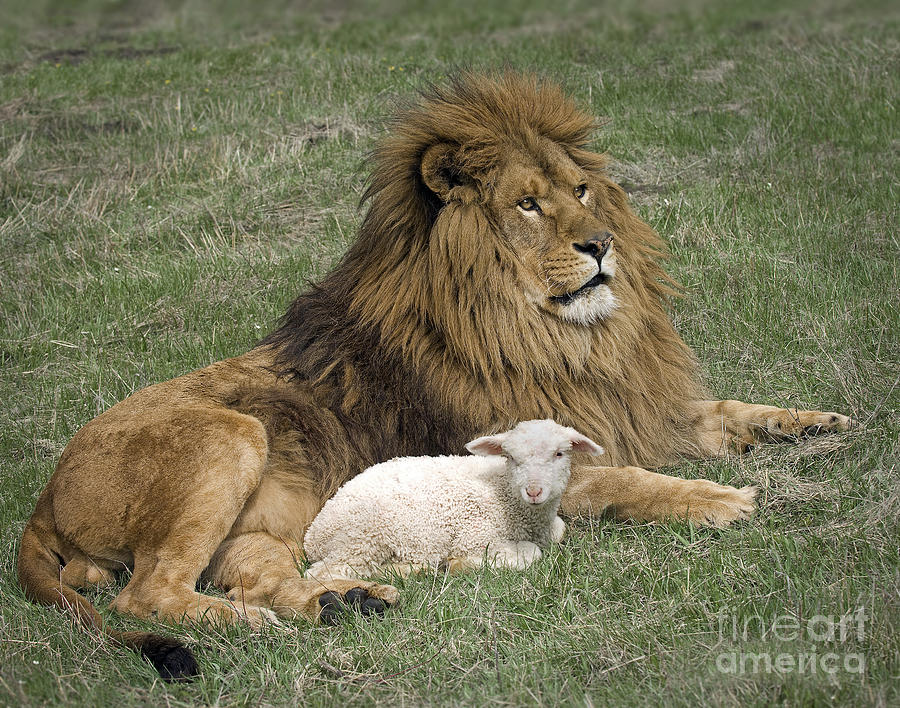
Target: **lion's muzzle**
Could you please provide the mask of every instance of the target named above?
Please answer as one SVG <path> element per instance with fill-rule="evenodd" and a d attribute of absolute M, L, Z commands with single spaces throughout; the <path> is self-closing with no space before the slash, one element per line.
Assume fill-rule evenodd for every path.
<path fill-rule="evenodd" d="M 614 266 L 610 263 L 605 265 L 604 260 L 610 254 L 614 237 L 612 233 L 606 231 L 593 235 L 582 243 L 573 243 L 573 248 L 577 251 L 593 257 L 597 261 L 598 271 L 594 276 L 575 290 L 556 296 L 550 296 L 550 300 L 564 306 L 569 304 L 581 295 L 600 285 L 607 285 L 613 276 Z"/>

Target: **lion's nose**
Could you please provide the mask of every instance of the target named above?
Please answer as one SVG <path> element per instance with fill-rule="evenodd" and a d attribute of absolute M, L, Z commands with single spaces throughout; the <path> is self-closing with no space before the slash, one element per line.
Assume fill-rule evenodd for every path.
<path fill-rule="evenodd" d="M 588 254 L 597 258 L 602 258 L 608 250 L 613 240 L 613 234 L 607 230 L 603 232 L 592 234 L 586 241 L 579 243 L 573 243 L 573 247 L 579 252 Z"/>

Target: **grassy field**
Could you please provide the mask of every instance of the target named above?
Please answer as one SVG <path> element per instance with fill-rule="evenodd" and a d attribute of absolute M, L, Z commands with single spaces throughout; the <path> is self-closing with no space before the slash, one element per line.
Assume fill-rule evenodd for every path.
<path fill-rule="evenodd" d="M 896 3 L 786 0 L 743 3 L 561 1 L 553 5 L 527 0 L 503 9 L 491 2 L 361 4 L 352 2 L 267 3 L 131 2 L 12 1 L 0 10 L 0 697 L 5 705 L 531 705 L 897 705 L 900 700 L 900 474 L 898 470 L 900 344 L 898 223 L 900 18 Z M 557 79 L 587 108 L 608 121 L 594 145 L 614 157 L 611 171 L 672 248 L 671 272 L 688 287 L 672 313 L 683 336 L 697 351 L 715 396 L 853 413 L 865 426 L 851 433 L 759 450 L 744 458 L 679 464 L 670 473 L 761 487 L 760 511 L 753 520 L 725 530 L 578 520 L 565 544 L 525 573 L 490 572 L 402 581 L 402 606 L 379 623 L 353 619 L 334 629 L 294 624 L 281 631 L 171 629 L 194 647 L 203 673 L 192 685 L 164 685 L 142 660 L 76 628 L 57 612 L 29 605 L 13 577 L 18 536 L 65 443 L 83 423 L 136 389 L 244 351 L 269 329 L 304 283 L 323 274 L 349 244 L 360 221 L 357 203 L 366 180 L 364 159 L 396 102 L 461 67 L 490 68 L 506 65 Z M 115 617 L 119 627 L 149 626 Z M 102 606 L 114 595 L 94 594 Z"/>

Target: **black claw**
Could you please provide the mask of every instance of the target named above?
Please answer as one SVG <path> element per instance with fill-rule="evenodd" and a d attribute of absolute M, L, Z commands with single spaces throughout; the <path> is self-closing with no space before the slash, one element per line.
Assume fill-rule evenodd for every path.
<path fill-rule="evenodd" d="M 362 588 L 356 587 L 358 588 L 352 588 L 345 593 L 344 600 L 347 604 L 355 606 L 361 606 L 368 600 L 369 596 L 367 591 Z"/>
<path fill-rule="evenodd" d="M 342 599 L 339 593 L 332 591 L 328 591 L 320 596 L 318 600 L 319 605 L 323 608 L 332 608 L 339 607 L 342 603 Z"/>
<path fill-rule="evenodd" d="M 327 606 L 321 612 L 319 618 L 320 622 L 325 625 L 334 625 L 338 623 L 341 613 L 332 606 Z"/>
<path fill-rule="evenodd" d="M 370 596 L 365 589 L 357 587 L 349 590 L 342 596 L 334 591 L 329 591 L 320 596 L 318 601 L 322 609 L 319 617 L 321 624 L 332 625 L 337 624 L 343 615 L 350 611 L 356 611 L 365 616 L 383 616 L 389 605 L 384 600 Z"/>
<path fill-rule="evenodd" d="M 364 601 L 361 608 L 361 613 L 365 616 L 374 614 L 379 616 L 384 615 L 387 608 L 387 603 L 378 598 L 370 597 Z"/>

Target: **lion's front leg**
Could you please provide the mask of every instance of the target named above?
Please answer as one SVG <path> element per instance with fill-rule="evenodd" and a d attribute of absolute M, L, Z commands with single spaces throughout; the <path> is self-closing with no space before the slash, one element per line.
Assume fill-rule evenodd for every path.
<path fill-rule="evenodd" d="M 336 578 L 327 580 L 306 579 L 301 576 L 297 563 L 302 557 L 302 551 L 297 543 L 261 532 L 243 534 L 227 540 L 220 546 L 204 574 L 204 578 L 226 591 L 230 600 L 239 609 L 244 606 L 259 606 L 271 608 L 280 617 L 294 618 L 299 616 L 313 622 L 333 623 L 340 613 L 350 608 L 355 608 L 365 614 L 381 614 L 398 600 L 398 592 L 394 586 L 377 584 L 360 580 Z"/>
<path fill-rule="evenodd" d="M 808 411 L 745 403 L 734 400 L 717 401 L 697 401 L 695 426 L 702 456 L 711 457 L 723 456 L 729 452 L 745 453 L 756 444 L 767 442 L 779 442 L 822 433 L 850 430 L 853 420 L 847 416 L 832 412 Z"/>
<path fill-rule="evenodd" d="M 753 487 L 736 488 L 704 480 L 687 480 L 656 473 L 637 467 L 586 467 L 573 470 L 572 478 L 562 500 L 561 511 L 569 516 L 611 514 L 617 518 L 644 521 L 684 519 L 703 525 L 725 526 L 734 521 L 749 518 L 755 509 L 754 500 L 757 490 Z"/>

